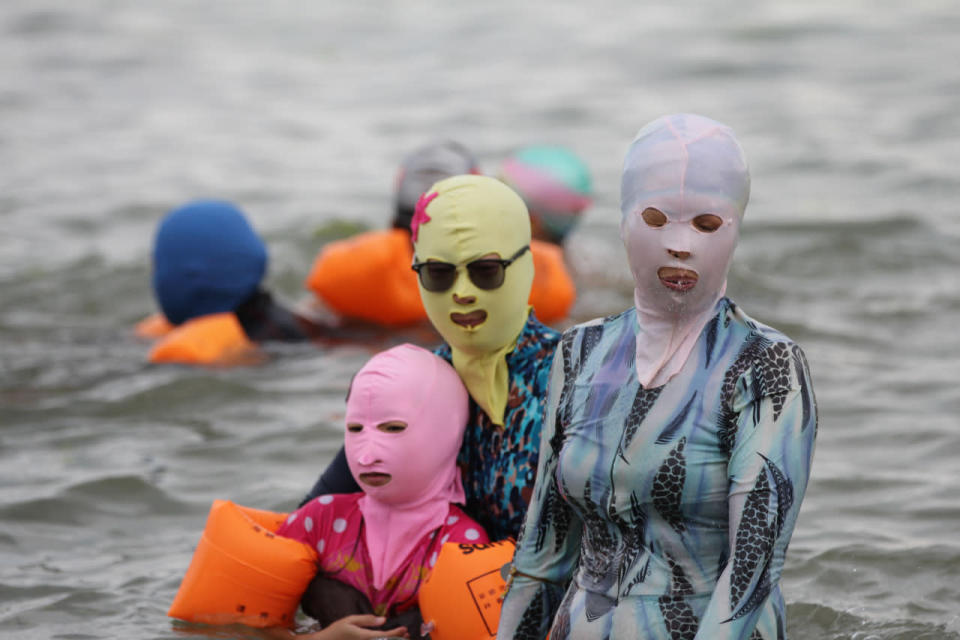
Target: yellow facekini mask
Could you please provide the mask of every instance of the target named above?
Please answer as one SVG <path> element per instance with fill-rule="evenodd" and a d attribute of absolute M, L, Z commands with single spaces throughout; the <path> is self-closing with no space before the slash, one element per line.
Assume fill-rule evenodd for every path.
<path fill-rule="evenodd" d="M 439 262 L 445 265 L 420 266 L 419 289 L 426 312 L 432 324 L 451 347 L 453 365 L 473 398 L 495 424 L 503 426 L 509 386 L 506 355 L 513 350 L 529 314 L 528 301 L 534 274 L 533 260 L 529 250 L 531 234 L 528 212 L 522 199 L 501 181 L 489 177 L 471 175 L 451 177 L 437 183 L 421 198 L 412 225 L 416 265 Z M 498 278 L 502 266 L 503 281 L 498 287 L 489 288 Z M 506 266 L 485 260 L 491 259 L 510 262 Z"/>

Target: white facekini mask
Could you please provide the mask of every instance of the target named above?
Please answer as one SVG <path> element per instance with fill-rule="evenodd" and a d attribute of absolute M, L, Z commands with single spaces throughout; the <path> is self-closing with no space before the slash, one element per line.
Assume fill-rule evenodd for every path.
<path fill-rule="evenodd" d="M 636 361 L 638 380 L 645 388 L 663 385 L 681 370 L 707 321 L 713 316 L 716 303 L 725 294 L 727 274 L 738 238 L 740 222 L 749 197 L 750 179 L 745 157 L 730 128 L 700 115 L 680 114 L 661 117 L 642 128 L 627 152 L 621 182 L 621 232 L 635 284 L 634 299 L 638 322 Z"/>

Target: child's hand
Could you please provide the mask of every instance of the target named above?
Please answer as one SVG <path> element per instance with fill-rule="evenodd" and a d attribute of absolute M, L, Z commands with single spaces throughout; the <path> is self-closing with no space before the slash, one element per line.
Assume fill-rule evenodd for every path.
<path fill-rule="evenodd" d="M 386 622 L 386 618 L 366 614 L 362 615 L 351 615 L 340 619 L 324 629 L 318 632 L 298 636 L 298 638 L 306 638 L 310 640 L 370 640 L 378 638 L 400 637 L 409 638 L 406 628 L 401 626 L 390 630 L 378 630 L 368 628 L 381 625 Z"/>

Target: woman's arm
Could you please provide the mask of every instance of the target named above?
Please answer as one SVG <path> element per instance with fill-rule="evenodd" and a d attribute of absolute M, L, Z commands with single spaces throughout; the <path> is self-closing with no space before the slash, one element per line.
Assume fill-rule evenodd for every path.
<path fill-rule="evenodd" d="M 371 640 L 376 638 L 395 637 L 409 637 L 404 626 L 388 630 L 379 630 L 374 627 L 385 624 L 386 618 L 367 614 L 347 616 L 319 631 L 299 634 L 287 629 L 275 627 L 266 630 L 270 636 L 279 640 Z"/>
<path fill-rule="evenodd" d="M 741 410 L 736 437 L 728 466 L 729 487 L 728 492 L 730 555 L 699 626 L 696 640 L 746 640 L 751 636 L 769 596 L 779 583 L 787 549 L 809 478 L 817 426 L 816 404 L 805 359 L 799 347 L 792 346 L 786 365 L 781 367 L 779 382 L 760 382 L 752 386 L 762 388 L 763 394 Z M 752 375 L 759 376 L 777 365 L 769 361 Z M 779 348 L 791 348 L 786 345 L 773 345 Z"/>
<path fill-rule="evenodd" d="M 540 452 L 532 502 L 529 506 L 512 565 L 510 585 L 502 608 L 497 637 L 501 639 L 528 638 L 545 638 L 577 562 L 580 551 L 581 522 L 560 493 L 557 478 L 558 457 L 562 440 L 562 433 L 557 437 L 558 430 L 562 430 L 562 425 L 557 424 L 557 409 L 564 384 L 564 340 L 558 350 L 552 365 L 547 397 L 547 406 L 540 437 Z"/>
<path fill-rule="evenodd" d="M 298 638 L 307 638 L 311 640 L 361 640 L 386 637 L 409 637 L 405 627 L 399 627 L 389 630 L 379 630 L 373 627 L 384 624 L 385 618 L 366 614 L 348 616 L 339 620 L 323 630 L 304 636 L 298 636 Z"/>

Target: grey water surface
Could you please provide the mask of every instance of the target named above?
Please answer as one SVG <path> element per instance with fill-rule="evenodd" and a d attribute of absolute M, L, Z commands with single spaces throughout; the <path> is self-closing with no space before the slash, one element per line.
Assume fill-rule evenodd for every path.
<path fill-rule="evenodd" d="M 453 137 L 475 150 L 488 173 L 517 145 L 538 142 L 567 144 L 583 156 L 594 174 L 597 200 L 567 248 L 580 291 L 574 321 L 622 310 L 631 303 L 629 274 L 617 234 L 619 170 L 624 151 L 640 125 L 666 112 L 697 111 L 734 126 L 751 162 L 754 185 L 728 293 L 753 316 L 788 333 L 806 349 L 814 377 L 821 418 L 813 475 L 783 575 L 791 639 L 923 640 L 960 639 L 960 64 L 960 3 L 928 0 L 603 2 L 390 2 L 11 0 L 0 4 L 0 638 L 27 639 L 262 637 L 256 630 L 183 627 L 165 616 L 215 497 L 282 512 L 293 507 L 338 447 L 344 393 L 351 374 L 376 350 L 406 336 L 367 331 L 360 339 L 271 349 L 271 361 L 257 368 L 211 370 L 149 365 L 129 328 L 155 308 L 148 286 L 152 229 L 166 210 L 196 196 L 227 198 L 242 206 L 271 246 L 270 287 L 291 304 L 305 295 L 301 282 L 322 243 L 355 227 L 386 225 L 396 164 L 405 152 L 429 139 Z"/>

